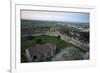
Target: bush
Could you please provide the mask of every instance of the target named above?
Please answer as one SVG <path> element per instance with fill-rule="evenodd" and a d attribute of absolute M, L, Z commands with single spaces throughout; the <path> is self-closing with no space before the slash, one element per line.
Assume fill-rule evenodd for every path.
<path fill-rule="evenodd" d="M 43 43 L 42 39 L 37 39 L 36 42 L 38 44 L 42 44 Z"/>
<path fill-rule="evenodd" d="M 34 39 L 36 37 L 32 36 L 28 36 L 27 39 L 30 40 Z"/>
<path fill-rule="evenodd" d="M 59 35 L 56 37 L 60 39 L 62 37 Z"/>

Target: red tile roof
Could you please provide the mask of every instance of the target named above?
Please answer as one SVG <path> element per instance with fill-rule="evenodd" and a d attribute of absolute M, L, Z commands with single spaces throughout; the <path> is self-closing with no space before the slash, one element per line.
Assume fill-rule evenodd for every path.
<path fill-rule="evenodd" d="M 38 45 L 33 48 L 28 48 L 29 53 L 31 57 L 34 55 L 43 55 L 48 53 L 52 50 L 56 50 L 56 45 L 52 44 L 51 44 L 47 43 L 49 44 Z"/>

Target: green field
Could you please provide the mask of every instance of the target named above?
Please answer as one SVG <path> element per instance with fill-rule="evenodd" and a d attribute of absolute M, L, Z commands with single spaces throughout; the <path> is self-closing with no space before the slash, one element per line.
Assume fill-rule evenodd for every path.
<path fill-rule="evenodd" d="M 37 44 L 36 41 L 37 39 L 41 39 L 43 43 L 52 43 L 56 45 L 58 49 L 70 46 L 70 45 L 71 44 L 67 43 L 59 38 L 52 36 L 43 35 L 41 36 L 37 36 L 31 39 L 27 39 L 27 37 L 23 37 L 21 41 L 21 48 L 23 53 L 24 51 L 24 50 L 28 48 L 33 47 Z M 24 39 L 24 40 L 23 41 L 23 39 Z"/>
<path fill-rule="evenodd" d="M 38 36 L 34 37 L 33 36 L 27 37 L 21 37 L 21 62 L 26 62 L 25 53 L 25 49 L 32 47 L 35 47 L 33 46 L 37 45 L 37 40 L 39 39 L 43 40 L 41 41 L 43 45 L 45 43 L 50 43 L 55 44 L 57 48 L 57 52 L 58 52 L 66 47 L 71 47 L 71 46 L 75 47 L 75 46 L 69 43 L 67 43 L 59 38 L 54 36 L 40 35 L 42 36 Z M 77 48 L 79 49 L 78 46 Z"/>
<path fill-rule="evenodd" d="M 67 43 L 59 38 L 57 37 L 52 36 L 42 35 L 43 36 L 39 36 L 33 37 L 31 35 L 31 39 L 30 37 L 22 37 L 21 40 L 21 58 L 22 60 L 20 61 L 25 62 L 25 55 L 24 57 L 25 53 L 25 49 L 32 47 L 33 47 L 37 44 L 36 40 L 37 42 L 37 39 L 41 39 L 42 41 L 42 43 L 50 43 L 55 44 L 59 52 L 59 49 L 60 51 L 62 47 L 62 49 L 66 47 L 71 46 L 69 43 Z"/>

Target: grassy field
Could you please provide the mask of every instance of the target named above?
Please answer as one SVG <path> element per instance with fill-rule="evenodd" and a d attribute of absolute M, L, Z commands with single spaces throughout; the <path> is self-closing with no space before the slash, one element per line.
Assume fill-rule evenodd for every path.
<path fill-rule="evenodd" d="M 67 43 L 59 38 L 52 36 L 43 35 L 41 36 L 37 36 L 30 40 L 26 38 L 28 37 L 25 37 L 21 38 L 25 40 L 21 40 L 21 46 L 22 52 L 26 49 L 28 48 L 33 47 L 37 44 L 36 41 L 37 39 L 41 39 L 43 43 L 52 43 L 56 45 L 58 49 L 61 48 L 62 48 L 70 46 L 70 45 L 71 44 Z"/>
<path fill-rule="evenodd" d="M 67 43 L 59 38 L 57 37 L 51 36 L 43 35 L 41 36 L 32 37 L 30 38 L 26 37 L 22 37 L 21 40 L 21 56 L 22 60 L 20 61 L 24 62 L 25 60 L 25 55 L 24 57 L 25 53 L 25 49 L 32 47 L 33 47 L 37 44 L 36 40 L 37 42 L 37 39 L 41 39 L 42 41 L 42 43 L 50 43 L 55 44 L 58 50 L 62 49 L 60 48 L 64 48 L 70 46 L 72 46 L 68 43 Z"/>
<path fill-rule="evenodd" d="M 43 35 L 41 36 L 32 37 L 31 35 L 31 38 L 27 37 L 22 37 L 21 40 L 21 62 L 26 62 L 26 59 L 24 55 L 25 55 L 25 49 L 32 47 L 34 47 L 37 43 L 37 39 L 41 39 L 42 41 L 42 43 L 51 43 L 56 45 L 58 52 L 64 48 L 67 47 L 74 46 L 75 48 L 75 46 L 69 43 L 67 43 L 59 38 L 57 37 L 52 36 Z"/>

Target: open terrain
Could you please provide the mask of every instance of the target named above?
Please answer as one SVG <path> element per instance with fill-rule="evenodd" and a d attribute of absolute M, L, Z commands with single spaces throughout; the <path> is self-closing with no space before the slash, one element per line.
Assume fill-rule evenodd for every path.
<path fill-rule="evenodd" d="M 86 53 L 89 53 L 89 25 L 86 23 L 71 23 L 57 22 L 41 21 L 37 21 L 25 20 L 21 20 L 21 62 L 27 62 L 25 55 L 25 49 L 36 46 L 39 43 L 43 44 L 46 43 L 51 43 L 56 45 L 57 49 L 56 55 L 55 55 L 51 58 L 48 60 L 46 61 L 55 61 L 72 60 L 80 60 L 89 59 L 89 54 Z M 83 57 L 86 56 L 87 58 Z"/>

